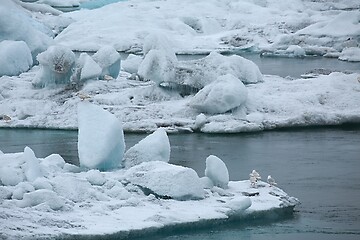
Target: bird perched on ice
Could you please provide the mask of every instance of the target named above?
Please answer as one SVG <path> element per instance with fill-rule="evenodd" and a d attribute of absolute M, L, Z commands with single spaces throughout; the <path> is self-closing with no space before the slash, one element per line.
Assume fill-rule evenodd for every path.
<path fill-rule="evenodd" d="M 276 186 L 277 184 L 275 181 L 275 179 L 271 177 L 271 176 L 270 174 L 267 178 L 267 182 L 272 186 Z"/>
<path fill-rule="evenodd" d="M 249 174 L 250 186 L 253 188 L 257 188 L 257 180 L 255 176 L 251 173 Z"/>
<path fill-rule="evenodd" d="M 251 174 L 255 177 L 257 181 L 262 179 L 261 178 L 261 177 L 259 173 L 255 170 L 253 170 Z"/>
<path fill-rule="evenodd" d="M 74 95 L 78 96 L 81 100 L 82 101 L 83 101 L 87 99 L 88 99 L 92 98 L 90 96 L 80 92 L 79 92 Z"/>

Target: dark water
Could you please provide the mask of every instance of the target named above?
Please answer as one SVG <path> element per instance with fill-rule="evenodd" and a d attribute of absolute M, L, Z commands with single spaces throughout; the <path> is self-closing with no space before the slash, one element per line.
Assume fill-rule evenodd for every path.
<path fill-rule="evenodd" d="M 274 131 L 248 134 L 220 134 L 216 135 L 198 134 L 188 134 L 170 135 L 171 149 L 171 162 L 177 164 L 194 168 L 200 176 L 204 176 L 205 160 L 208 155 L 213 154 L 221 158 L 228 166 L 231 180 L 247 179 L 251 169 L 256 169 L 264 178 L 270 174 L 276 179 L 280 187 L 291 195 L 299 198 L 302 203 L 292 217 L 288 217 L 276 222 L 263 221 L 247 222 L 234 222 L 197 230 L 181 230 L 171 233 L 160 233 L 146 239 L 193 239 L 197 240 L 212 239 L 301 239 L 360 239 L 360 127 L 348 127 L 346 128 L 316 128 L 301 130 Z M 11 152 L 22 151 L 25 145 L 32 147 L 38 157 L 43 157 L 52 153 L 59 153 L 68 161 L 77 162 L 77 131 L 13 129 L 0 129 L 0 149 L 4 152 Z M 132 146 L 145 135 L 136 134 L 126 134 L 126 141 L 128 147 Z"/>

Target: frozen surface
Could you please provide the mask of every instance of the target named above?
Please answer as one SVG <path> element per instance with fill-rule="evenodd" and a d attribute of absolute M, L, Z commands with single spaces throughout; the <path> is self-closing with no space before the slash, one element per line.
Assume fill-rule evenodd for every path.
<path fill-rule="evenodd" d="M 252 197 L 244 196 L 248 193 L 253 193 L 254 189 L 250 188 L 250 181 L 229 182 L 227 189 L 220 189 L 216 187 L 208 189 L 203 188 L 199 178 L 194 170 L 161 162 L 147 162 L 126 170 L 122 169 L 109 172 L 101 172 L 97 170 L 83 171 L 76 173 L 67 170 L 66 165 L 59 155 L 52 155 L 44 159 L 35 158 L 43 172 L 43 177 L 39 178 L 33 182 L 23 179 L 16 185 L 1 181 L 0 190 L 0 213 L 1 237 L 7 239 L 24 239 L 64 237 L 97 237 L 114 234 L 120 239 L 124 238 L 133 232 L 147 234 L 147 230 L 159 229 L 166 226 L 171 226 L 201 223 L 205 221 L 225 219 L 232 217 L 256 217 L 258 212 L 271 214 L 273 210 L 292 208 L 299 203 L 296 199 L 289 196 L 279 188 L 273 187 L 266 183 L 261 183 L 256 191 L 260 195 Z M 29 149 L 25 153 L 4 154 L 0 155 L 0 172 L 14 170 L 25 176 L 25 165 L 29 160 L 34 160 L 34 155 L 26 153 Z M 51 162 L 49 158 L 58 159 Z"/>
<path fill-rule="evenodd" d="M 0 42 L 0 76 L 6 75 L 10 76 L 19 74 L 28 70 L 32 66 L 33 62 L 31 52 L 27 44 L 23 41 L 14 41 L 4 40 Z"/>
<path fill-rule="evenodd" d="M 112 114 L 98 106 L 87 103 L 80 103 L 78 107 L 78 119 L 79 125 L 78 142 L 78 146 L 80 166 L 91 169 L 110 170 L 121 167 L 124 153 L 125 145 L 123 131 L 121 122 Z"/>
<path fill-rule="evenodd" d="M 129 168 L 133 166 L 137 165 L 143 162 L 158 161 L 169 162 L 170 156 L 170 145 L 168 137 L 165 130 L 162 128 L 160 128 L 142 140 L 134 146 L 129 149 L 124 155 L 123 164 L 125 168 Z"/>
<path fill-rule="evenodd" d="M 360 48 L 358 47 L 348 47 L 350 48 L 345 48 L 341 53 L 339 57 L 339 59 L 344 61 L 359 62 L 360 60 Z"/>

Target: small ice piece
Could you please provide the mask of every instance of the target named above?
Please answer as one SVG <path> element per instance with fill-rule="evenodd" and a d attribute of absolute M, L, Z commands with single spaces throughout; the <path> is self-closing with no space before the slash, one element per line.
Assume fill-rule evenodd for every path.
<path fill-rule="evenodd" d="M 11 41 L 5 40 L 0 42 L 0 76 L 6 75 L 10 76 L 17 75 L 28 70 L 32 66 L 33 62 L 31 52 L 27 44 L 23 41 Z"/>
<path fill-rule="evenodd" d="M 51 184 L 47 178 L 43 177 L 39 178 L 37 178 L 32 184 L 36 190 L 40 189 L 44 189 L 53 190 L 53 188 Z"/>
<path fill-rule="evenodd" d="M 75 60 L 75 55 L 69 48 L 59 45 L 55 45 L 50 47 L 44 52 L 38 55 L 37 58 L 40 64 L 40 70 L 35 77 L 32 83 L 34 87 L 40 88 L 47 87 L 54 87 L 60 84 L 69 84 L 73 71 Z"/>
<path fill-rule="evenodd" d="M 27 180 L 31 182 L 35 181 L 38 177 L 43 177 L 43 174 L 42 174 L 39 160 L 35 155 L 32 149 L 28 147 L 25 147 L 23 155 L 25 162 L 24 172 Z"/>
<path fill-rule="evenodd" d="M 12 199 L 16 199 L 19 200 L 23 199 L 23 195 L 26 193 L 31 192 L 35 190 L 34 186 L 28 182 L 22 182 L 15 186 L 15 187 L 13 191 L 12 198 Z"/>
<path fill-rule="evenodd" d="M 121 162 L 123 158 L 125 146 L 122 124 L 114 115 L 98 106 L 87 102 L 83 102 L 78 104 L 78 123 L 79 127 L 78 138 L 78 147 L 80 166 L 86 168 L 104 170 L 111 170 L 115 168 L 121 167 Z"/>
<path fill-rule="evenodd" d="M 88 80 L 93 79 L 97 80 L 101 74 L 102 72 L 102 68 L 86 53 L 81 53 L 79 57 L 76 62 L 76 81 L 80 83 L 84 82 Z"/>
<path fill-rule="evenodd" d="M 146 194 L 153 194 L 161 197 L 170 198 L 178 200 L 204 199 L 204 190 L 201 181 L 197 174 L 193 169 L 174 165 L 159 161 L 153 161 L 151 162 L 146 162 L 128 169 L 124 176 L 129 182 L 142 188 Z"/>
<path fill-rule="evenodd" d="M 272 178 L 270 174 L 269 176 L 268 174 L 267 181 L 271 186 L 276 186 L 277 184 L 274 178 Z"/>
<path fill-rule="evenodd" d="M 117 182 L 111 189 L 107 190 L 105 190 L 105 193 L 107 193 L 107 195 L 113 198 L 119 199 L 120 200 L 124 200 L 128 199 L 132 196 L 131 193 L 128 192 L 121 183 Z"/>
<path fill-rule="evenodd" d="M 170 145 L 168 137 L 166 132 L 163 128 L 159 128 L 153 133 L 149 135 L 134 146 L 132 147 L 125 153 L 123 163 L 125 168 L 129 168 L 144 162 L 154 161 L 158 161 L 169 162 L 170 156 Z"/>
<path fill-rule="evenodd" d="M 121 65 L 123 70 L 126 72 L 133 74 L 138 72 L 138 69 L 143 59 L 142 57 L 137 55 L 131 54 L 123 61 L 122 61 Z"/>
<path fill-rule="evenodd" d="M 229 179 L 229 175 L 228 170 L 224 162 L 219 158 L 213 155 L 211 155 L 206 159 L 206 163 L 205 176 L 211 179 L 215 187 L 216 186 L 224 189 L 228 188 Z"/>
<path fill-rule="evenodd" d="M 102 186 L 106 181 L 106 180 L 103 175 L 99 170 L 91 169 L 86 174 L 86 178 L 92 186 L 93 185 Z"/>
<path fill-rule="evenodd" d="M 191 100 L 189 104 L 192 107 L 202 112 L 214 114 L 224 113 L 241 105 L 245 103 L 248 95 L 247 90 L 243 83 L 237 78 L 230 74 L 219 76 L 215 82 L 213 82 L 206 86 L 195 95 Z"/>
<path fill-rule="evenodd" d="M 19 207 L 31 207 L 36 206 L 40 204 L 45 204 L 49 206 L 52 210 L 57 211 L 55 210 L 60 210 L 66 206 L 65 201 L 64 199 L 58 196 L 55 192 L 45 189 L 40 189 L 32 192 L 26 193 L 25 193 L 23 197 L 23 200 L 17 203 Z"/>
<path fill-rule="evenodd" d="M 10 199 L 12 195 L 12 191 L 10 191 L 7 187 L 1 186 L 0 187 L 0 201 L 1 203 L 3 199 Z"/>
<path fill-rule="evenodd" d="M 305 50 L 301 47 L 297 45 L 291 45 L 284 51 L 289 54 L 289 52 L 292 56 L 297 57 L 304 57 L 306 54 Z"/>
<path fill-rule="evenodd" d="M 102 71 L 99 77 L 100 79 L 104 79 L 108 77 L 109 76 L 112 78 L 116 79 L 118 76 L 120 71 L 121 61 L 120 55 L 113 46 L 105 46 L 103 47 L 102 47 L 92 56 L 94 60 L 102 69 Z"/>
<path fill-rule="evenodd" d="M 249 197 L 237 196 L 236 196 L 228 202 L 227 201 L 226 206 L 230 208 L 232 210 L 231 213 L 232 214 L 238 214 L 249 208 L 252 204 L 252 202 L 250 198 Z"/>
<path fill-rule="evenodd" d="M 11 167 L 9 166 L 2 166 L 4 167 L 0 168 L 0 183 L 1 183 L 6 186 L 14 186 L 23 181 L 24 179 L 24 175 L 22 171 L 20 169 Z"/>
<path fill-rule="evenodd" d="M 360 48 L 356 47 L 350 47 L 348 48 L 344 48 L 339 57 L 340 60 L 352 62 L 360 62 Z"/>
<path fill-rule="evenodd" d="M 193 128 L 194 130 L 198 130 L 202 128 L 200 127 L 203 127 L 205 124 L 207 120 L 207 118 L 205 114 L 202 113 L 197 116 L 196 117 L 195 122 Z"/>
<path fill-rule="evenodd" d="M 204 177 L 200 178 L 200 179 L 204 189 L 211 189 L 215 186 L 214 185 L 211 179 L 207 177 Z"/>

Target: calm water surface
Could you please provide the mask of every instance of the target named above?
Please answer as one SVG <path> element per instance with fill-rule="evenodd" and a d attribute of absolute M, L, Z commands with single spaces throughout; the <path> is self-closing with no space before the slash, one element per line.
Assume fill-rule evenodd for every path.
<path fill-rule="evenodd" d="M 171 162 L 177 164 L 194 168 L 200 176 L 204 176 L 205 160 L 208 155 L 213 154 L 221 158 L 228 166 L 231 180 L 247 179 L 251 169 L 257 169 L 264 178 L 270 174 L 276 179 L 280 187 L 287 191 L 290 195 L 298 197 L 302 203 L 292 217 L 288 217 L 275 222 L 263 221 L 257 221 L 249 223 L 235 222 L 203 229 L 179 230 L 175 232 L 160 233 L 148 239 L 193 239 L 197 240 L 212 239 L 315 239 L 360 239 L 360 127 L 351 127 L 347 128 L 337 128 L 275 131 L 247 134 L 220 134 L 216 135 L 198 134 L 188 134 L 170 135 L 171 149 Z M 77 131 L 13 129 L 0 129 L 0 149 L 5 152 L 11 152 L 22 151 L 25 145 L 32 147 L 38 157 L 44 157 L 52 153 L 59 153 L 69 162 L 77 163 Z M 145 136 L 141 134 L 126 134 L 126 143 L 129 148 Z"/>

